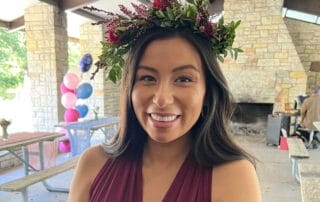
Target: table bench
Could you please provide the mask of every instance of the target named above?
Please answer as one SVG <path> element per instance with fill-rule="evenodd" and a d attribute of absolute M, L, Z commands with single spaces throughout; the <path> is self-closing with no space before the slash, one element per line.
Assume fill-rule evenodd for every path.
<path fill-rule="evenodd" d="M 24 201 L 28 201 L 27 191 L 27 187 L 31 185 L 40 182 L 41 180 L 48 190 L 49 191 L 56 191 L 61 192 L 68 193 L 69 189 L 57 188 L 53 188 L 48 184 L 44 181 L 47 179 L 61 173 L 69 170 L 75 167 L 77 163 L 79 157 L 76 157 L 61 164 L 51 167 L 50 168 L 38 171 L 31 174 L 18 179 L 13 180 L 0 185 L 0 190 L 10 192 L 22 192 L 23 197 Z"/>
<path fill-rule="evenodd" d="M 300 182 L 300 180 L 298 170 L 298 161 L 301 159 L 309 158 L 309 153 L 306 148 L 302 140 L 298 138 L 287 138 L 288 147 L 289 153 L 289 158 L 291 163 L 292 169 L 292 175 L 296 180 L 299 184 Z"/>
<path fill-rule="evenodd" d="M 301 190 L 302 202 L 311 202 L 320 201 L 320 165 L 313 164 L 307 163 L 300 163 L 298 167 L 299 167 L 299 171 Z"/>

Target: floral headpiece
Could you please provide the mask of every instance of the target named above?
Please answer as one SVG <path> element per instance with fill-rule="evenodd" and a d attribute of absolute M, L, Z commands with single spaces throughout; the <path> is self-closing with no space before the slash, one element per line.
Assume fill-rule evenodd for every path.
<path fill-rule="evenodd" d="M 92 7 L 84 7 L 92 11 L 104 12 L 107 16 L 106 19 L 93 24 L 97 25 L 104 24 L 106 27 L 105 41 L 102 42 L 102 53 L 99 57 L 99 60 L 96 64 L 97 67 L 91 78 L 94 78 L 95 74 L 101 69 L 111 68 L 107 78 L 116 83 L 121 77 L 122 68 L 125 62 L 123 56 L 128 52 L 135 42 L 137 38 L 151 29 L 156 28 L 172 28 L 187 27 L 194 33 L 206 37 L 211 44 L 212 54 L 221 61 L 230 53 L 231 57 L 236 59 L 238 53 L 243 51 L 239 48 L 232 48 L 235 37 L 235 29 L 239 26 L 240 21 L 230 23 L 225 25 L 222 17 L 217 23 L 211 22 L 212 18 L 208 12 L 206 0 L 186 0 L 188 3 L 184 5 L 179 0 L 154 0 L 151 8 L 143 4 L 138 5 L 131 3 L 135 11 L 131 11 L 123 5 L 119 5 L 122 15 L 109 12 Z"/>

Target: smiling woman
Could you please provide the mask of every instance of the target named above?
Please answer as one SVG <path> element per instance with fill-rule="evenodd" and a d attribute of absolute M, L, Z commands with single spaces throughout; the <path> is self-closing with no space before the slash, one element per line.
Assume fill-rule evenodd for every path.
<path fill-rule="evenodd" d="M 131 201 L 135 202 L 148 201 L 184 201 L 255 202 L 261 200 L 258 181 L 254 167 L 254 159 L 234 143 L 229 136 L 229 124 L 232 111 L 232 97 L 229 91 L 228 86 L 215 57 L 212 56 L 212 43 L 208 42 L 208 37 L 198 33 L 188 27 L 179 27 L 173 28 L 160 26 L 147 30 L 136 38 L 130 50 L 126 64 L 123 70 L 121 94 L 120 131 L 112 143 L 90 148 L 81 156 L 72 185 L 68 201 Z M 161 10 L 163 6 L 171 6 L 175 9 L 177 1 L 166 1 L 167 4 L 157 4 L 155 9 Z M 198 4 L 200 11 L 203 5 Z"/>

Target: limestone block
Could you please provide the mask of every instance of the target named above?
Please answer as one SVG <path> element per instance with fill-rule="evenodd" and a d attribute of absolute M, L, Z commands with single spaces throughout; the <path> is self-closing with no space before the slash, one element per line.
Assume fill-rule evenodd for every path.
<path fill-rule="evenodd" d="M 306 73 L 304 72 L 290 72 L 289 77 L 293 79 L 305 79 L 306 77 Z"/>

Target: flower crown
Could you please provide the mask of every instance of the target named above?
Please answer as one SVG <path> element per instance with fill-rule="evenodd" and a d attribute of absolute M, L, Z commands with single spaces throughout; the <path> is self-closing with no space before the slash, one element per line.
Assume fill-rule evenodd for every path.
<path fill-rule="evenodd" d="M 106 27 L 106 33 L 105 37 L 106 41 L 102 41 L 102 53 L 99 57 L 99 61 L 95 64 L 97 67 L 93 73 L 91 79 L 93 79 L 96 73 L 101 69 L 107 69 L 111 67 L 107 78 L 115 83 L 121 79 L 122 68 L 125 62 L 123 56 L 128 52 L 135 42 L 137 38 L 151 29 L 158 28 L 174 28 L 187 27 L 194 33 L 206 38 L 210 41 L 213 56 L 217 58 L 221 61 L 227 56 L 229 51 L 232 58 L 237 58 L 238 53 L 243 51 L 239 48 L 232 48 L 235 37 L 235 29 L 239 26 L 240 21 L 230 23 L 225 25 L 222 17 L 216 24 L 211 22 L 212 16 L 209 15 L 207 7 L 206 0 L 186 0 L 188 3 L 184 5 L 178 0 L 154 0 L 151 8 L 143 4 L 136 5 L 132 3 L 135 12 L 131 11 L 123 5 L 119 5 L 122 15 L 109 12 L 92 7 L 84 7 L 92 11 L 104 12 L 107 16 L 106 19 L 92 24 L 97 25 L 104 24 Z"/>

